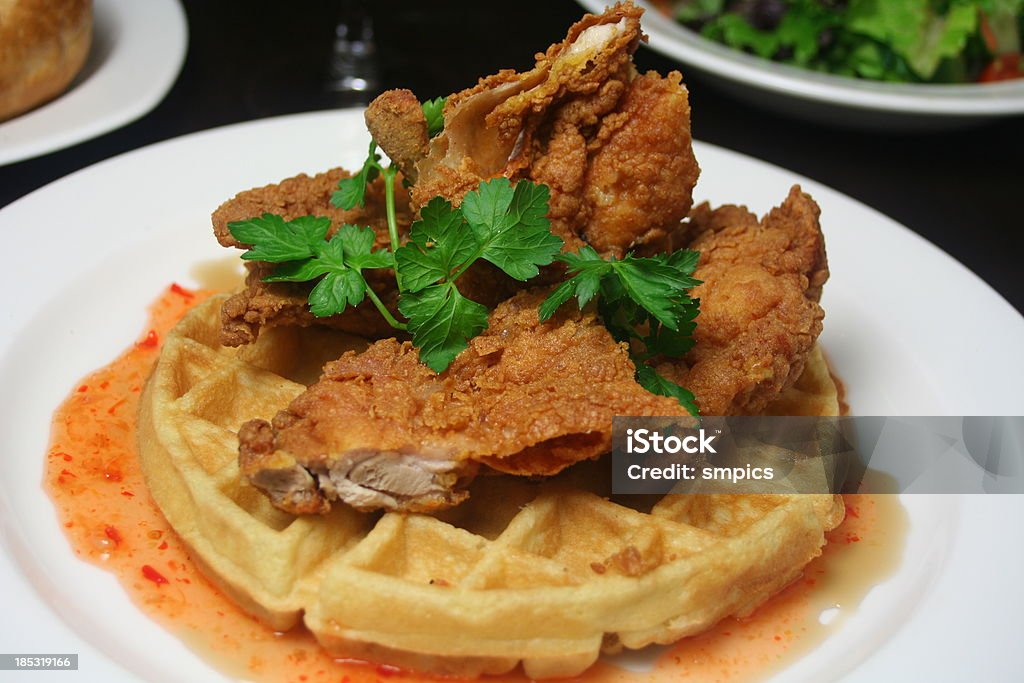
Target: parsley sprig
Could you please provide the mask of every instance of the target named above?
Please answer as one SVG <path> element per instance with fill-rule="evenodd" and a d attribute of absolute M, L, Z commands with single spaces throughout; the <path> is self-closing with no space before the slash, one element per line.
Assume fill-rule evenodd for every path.
<path fill-rule="evenodd" d="M 681 357 L 694 346 L 692 336 L 699 311 L 699 301 L 689 297 L 689 290 L 701 283 L 692 277 L 700 253 L 686 250 L 646 257 L 638 257 L 628 254 L 621 259 L 602 259 L 592 247 L 584 246 L 576 253 L 560 254 L 557 259 L 566 264 L 570 278 L 553 291 L 540 307 L 539 316 L 542 321 L 550 318 L 560 306 L 575 296 L 581 309 L 596 296 L 599 314 L 615 340 L 629 342 L 639 383 L 652 393 L 674 397 L 694 415 L 698 414 L 695 398 L 691 392 L 659 375 L 647 362 L 657 357 Z"/>
<path fill-rule="evenodd" d="M 549 194 L 547 186 L 521 181 L 514 186 L 505 177 L 481 182 L 476 190 L 467 193 L 458 209 L 438 196 L 421 209 L 420 219 L 412 224 L 408 243 L 398 248 L 373 251 L 374 233 L 370 228 L 343 225 L 328 242 L 329 218 L 305 216 L 289 222 L 273 214 L 228 225 L 238 242 L 252 246 L 242 258 L 281 264 L 264 281 L 319 281 L 308 296 L 312 313 L 321 317 L 336 314 L 368 297 L 392 327 L 409 332 L 423 362 L 437 372 L 443 371 L 474 337 L 487 327 L 488 308 L 464 296 L 458 289 L 458 280 L 478 259 L 488 260 L 514 279 L 525 281 L 539 274 L 539 266 L 551 264 L 562 248 L 563 240 L 551 234 L 547 215 Z M 399 292 L 398 310 L 407 322 L 397 320 L 366 282 L 363 269 L 394 268 Z"/>
<path fill-rule="evenodd" d="M 467 341 L 486 328 L 488 309 L 462 295 L 457 288 L 457 280 L 478 259 L 489 261 L 515 279 L 525 281 L 537 275 L 540 266 L 551 264 L 564 242 L 551 233 L 547 217 L 549 193 L 547 186 L 521 181 L 514 186 L 505 177 L 479 183 L 477 189 L 466 194 L 460 207 L 456 208 L 442 198 L 436 197 L 421 209 L 421 219 L 412 225 L 409 242 L 395 253 L 398 270 L 403 274 L 399 311 L 409 320 L 408 326 L 422 361 L 436 371 L 447 367 L 453 358 L 467 346 Z"/>
<path fill-rule="evenodd" d="M 320 279 L 309 295 L 310 310 L 318 317 L 327 317 L 362 302 L 368 296 L 381 314 L 394 327 L 405 330 L 405 325 L 395 319 L 365 280 L 362 270 L 392 267 L 392 259 L 387 251 L 373 251 L 375 234 L 371 228 L 343 225 L 330 240 L 325 239 L 332 223 L 329 218 L 305 216 L 287 222 L 280 216 L 268 213 L 263 216 L 229 224 L 230 233 L 242 243 L 253 245 L 241 258 L 280 264 L 264 281 L 271 282 L 303 282 Z"/>
<path fill-rule="evenodd" d="M 395 203 L 395 182 L 398 171 L 398 167 L 391 163 L 386 167 L 381 164 L 381 157 L 377 150 L 377 142 L 371 139 L 368 150 L 368 154 L 360 170 L 351 176 L 340 180 L 336 191 L 331 196 L 331 204 L 344 210 L 350 210 L 358 206 L 364 206 L 367 186 L 379 176 L 383 177 L 385 189 L 385 204 L 392 257 L 397 253 L 400 244 L 399 239 Z M 428 135 L 431 139 L 444 130 L 443 109 L 447 98 L 441 97 L 421 103 L 421 107 L 428 126 Z M 402 275 L 396 263 L 392 262 L 400 289 L 402 289 Z"/>

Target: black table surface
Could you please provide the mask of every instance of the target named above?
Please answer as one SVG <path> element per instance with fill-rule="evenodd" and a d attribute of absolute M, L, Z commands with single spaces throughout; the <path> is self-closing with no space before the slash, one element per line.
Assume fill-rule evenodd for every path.
<path fill-rule="evenodd" d="M 104 136 L 46 156 L 0 167 L 0 207 L 58 178 L 99 161 L 151 143 L 207 128 L 264 117 L 365 103 L 376 91 L 406 86 L 424 98 L 455 92 L 502 68 L 529 68 L 534 53 L 557 41 L 584 10 L 569 0 L 520 0 L 514 3 L 353 0 L 287 2 L 255 0 L 245 3 L 210 0 L 184 0 L 191 39 L 183 71 L 167 97 L 148 116 Z M 635 57 L 640 70 L 682 70 L 690 90 L 694 137 L 780 165 L 826 184 L 885 213 L 938 245 L 978 274 L 1019 310 L 1024 312 L 1024 290 L 1019 262 L 1024 244 L 1024 116 L 964 129 L 934 133 L 883 133 L 846 130 L 789 119 L 740 104 L 717 91 L 712 82 L 643 47 Z M 376 53 L 367 63 L 376 68 L 377 86 L 365 93 L 338 93 L 327 87 L 337 24 L 360 27 L 367 16 L 373 27 Z M 905 277 L 915 278 L 913 255 L 908 253 Z M 952 319 L 954 308 L 970 302 L 950 302 Z M 866 262 L 864 278 L 871 277 L 871 264 Z"/>

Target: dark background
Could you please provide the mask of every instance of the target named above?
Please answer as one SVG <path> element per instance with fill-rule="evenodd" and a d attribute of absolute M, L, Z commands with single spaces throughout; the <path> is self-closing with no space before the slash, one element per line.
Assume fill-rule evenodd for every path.
<path fill-rule="evenodd" d="M 364 103 L 376 91 L 407 86 L 423 99 L 455 92 L 502 68 L 528 69 L 534 53 L 563 38 L 566 28 L 585 12 L 571 0 L 522 0 L 514 3 L 468 2 L 344 2 L 218 1 L 184 0 L 190 31 L 189 52 L 181 75 L 165 100 L 150 114 L 124 128 L 65 150 L 0 168 L 0 206 L 73 171 L 122 152 L 189 132 L 262 117 Z M 941 133 L 889 134 L 843 130 L 784 118 L 745 106 L 715 91 L 710 82 L 650 50 L 642 47 L 635 58 L 640 70 L 682 70 L 690 89 L 694 137 L 789 168 L 833 187 L 877 209 L 931 240 L 977 273 L 1020 310 L 1024 310 L 1021 272 L 1024 187 L 1024 116 L 971 128 Z M 358 66 L 375 65 L 378 86 L 368 93 L 330 92 L 332 49 L 339 20 L 358 30 L 367 16 L 372 22 L 377 53 Z M 906 278 L 915 277 L 912 255 L 907 255 Z"/>

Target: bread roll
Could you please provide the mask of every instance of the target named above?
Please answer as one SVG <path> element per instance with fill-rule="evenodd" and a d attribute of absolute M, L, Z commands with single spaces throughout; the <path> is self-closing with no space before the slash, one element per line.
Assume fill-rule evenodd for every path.
<path fill-rule="evenodd" d="M 16 116 L 55 97 L 65 90 L 84 64 L 90 47 L 92 35 L 92 0 L 0 0 L 0 121 Z"/>

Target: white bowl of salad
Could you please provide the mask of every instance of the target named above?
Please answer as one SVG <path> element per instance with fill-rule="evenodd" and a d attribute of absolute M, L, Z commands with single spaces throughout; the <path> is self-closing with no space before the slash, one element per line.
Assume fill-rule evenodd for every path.
<path fill-rule="evenodd" d="M 648 9 L 643 21 L 650 47 L 714 78 L 715 83 L 749 102 L 797 116 L 832 123 L 862 127 L 917 129 L 950 127 L 998 117 L 1024 114 L 1024 0 L 656 0 L 652 2 L 635 1 Z M 601 10 L 604 0 L 579 0 L 590 10 Z"/>

